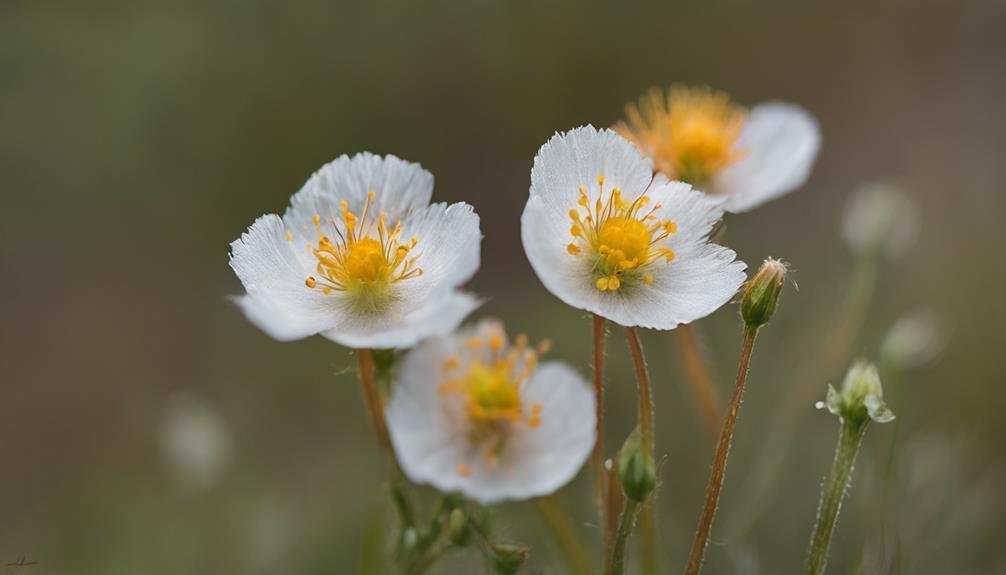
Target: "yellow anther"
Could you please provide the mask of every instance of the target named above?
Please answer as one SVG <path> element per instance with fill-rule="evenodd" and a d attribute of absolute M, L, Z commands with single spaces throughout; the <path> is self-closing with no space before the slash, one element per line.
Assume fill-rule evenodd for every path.
<path fill-rule="evenodd" d="M 472 472 L 471 468 L 464 464 L 459 464 L 456 469 L 457 474 L 462 477 L 466 478 L 471 476 Z"/>
<path fill-rule="evenodd" d="M 579 254 L 581 250 L 579 246 L 578 247 L 575 243 L 571 243 L 567 245 L 567 250 L 570 254 L 575 255 Z"/>
<path fill-rule="evenodd" d="M 305 281 L 305 285 L 309 288 L 315 288 L 317 284 L 317 280 L 313 277 L 309 276 Z"/>
<path fill-rule="evenodd" d="M 650 274 L 645 274 L 643 277 L 643 281 L 646 285 L 650 285 L 653 283 L 654 279 L 652 275 Z"/>
<path fill-rule="evenodd" d="M 286 240 L 288 241 L 292 241 L 293 239 L 293 233 L 289 229 L 285 231 Z"/>
<path fill-rule="evenodd" d="M 498 334 L 492 334 L 489 339 L 489 344 L 492 350 L 498 351 L 502 348 L 504 344 L 504 340 L 502 336 Z"/>

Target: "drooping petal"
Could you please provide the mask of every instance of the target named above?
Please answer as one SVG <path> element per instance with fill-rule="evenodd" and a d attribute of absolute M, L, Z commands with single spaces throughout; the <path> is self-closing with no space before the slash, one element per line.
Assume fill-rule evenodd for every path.
<path fill-rule="evenodd" d="M 758 105 L 752 110 L 743 127 L 737 146 L 748 155 L 725 170 L 713 182 L 712 191 L 727 197 L 725 210 L 735 213 L 744 212 L 792 191 L 803 184 L 807 179 L 819 151 L 821 137 L 818 123 L 807 111 L 795 105 L 778 102 L 769 102 Z"/>
<path fill-rule="evenodd" d="M 605 189 L 620 188 L 626 196 L 633 196 L 645 189 L 652 179 L 653 167 L 651 160 L 645 157 L 629 142 L 613 131 L 606 129 L 598 130 L 588 124 L 565 133 L 557 133 L 539 149 L 532 168 L 530 195 L 539 197 L 565 221 L 568 210 L 576 205 L 580 185 L 596 192 L 598 176 L 603 176 Z"/>
<path fill-rule="evenodd" d="M 481 300 L 470 293 L 452 290 L 446 293 L 426 298 L 426 304 L 419 308 L 412 305 L 395 307 L 401 313 L 361 314 L 346 309 L 339 317 L 339 324 L 321 334 L 325 337 L 347 347 L 358 349 L 368 348 L 381 349 L 406 348 L 412 346 L 426 338 L 451 332 L 473 311 L 481 305 Z"/>
<path fill-rule="evenodd" d="M 230 264 L 244 286 L 247 294 L 234 299 L 250 321 L 275 339 L 286 341 L 306 337 L 332 327 L 337 321 L 334 299 L 326 298 L 320 291 L 308 289 L 304 283 L 310 272 L 294 252 L 295 246 L 287 238 L 287 230 L 279 216 L 270 214 L 259 218 L 240 238 L 231 244 Z"/>

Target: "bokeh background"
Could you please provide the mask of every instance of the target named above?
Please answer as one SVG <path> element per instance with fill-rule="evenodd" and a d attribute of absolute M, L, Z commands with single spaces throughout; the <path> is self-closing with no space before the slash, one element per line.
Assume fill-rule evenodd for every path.
<path fill-rule="evenodd" d="M 910 370 L 886 367 L 894 424 L 871 428 L 833 549 L 832 573 L 1006 573 L 1006 4 L 992 1 L 771 2 L 5 0 L 0 2 L 0 560 L 41 562 L 23 572 L 45 574 L 392 573 L 391 564 L 375 565 L 392 525 L 378 454 L 362 408 L 348 351 L 319 338 L 280 345 L 253 328 L 225 298 L 241 290 L 227 263 L 228 246 L 260 214 L 279 211 L 312 171 L 343 152 L 393 153 L 424 165 L 436 175 L 435 199 L 471 202 L 482 216 L 484 265 L 470 287 L 490 298 L 479 314 L 503 316 L 513 330 L 553 338 L 554 355 L 588 371 L 589 319 L 549 296 L 529 268 L 518 237 L 534 151 L 554 132 L 586 123 L 612 125 L 626 104 L 652 85 L 704 83 L 729 91 L 741 103 L 784 98 L 802 104 L 821 120 L 824 145 L 812 177 L 801 191 L 744 216 L 729 216 L 726 241 L 753 267 L 765 256 L 786 257 L 800 289 L 789 290 L 755 357 L 706 573 L 788 573 L 798 571 L 814 517 L 818 487 L 831 459 L 836 419 L 812 406 L 855 355 L 877 358 L 884 333 L 903 314 L 926 309 L 939 318 L 944 345 L 934 358 Z M 673 333 L 649 333 L 644 338 L 655 381 L 659 450 L 664 455 L 659 505 L 661 572 L 681 569 L 703 494 L 713 443 L 684 374 Z M 913 250 L 899 259 L 879 259 L 861 326 L 843 347 L 829 344 L 843 325 L 860 323 L 845 307 L 860 265 L 839 238 L 841 212 L 851 193 L 864 181 L 899 183 L 921 210 L 921 235 Z M 531 505 L 508 505 L 498 511 L 503 535 L 534 547 L 528 573 L 565 573 L 560 557 Z M 739 344 L 739 324 L 733 304 L 699 323 L 699 331 L 719 389 L 726 396 Z M 621 333 L 612 332 L 610 347 L 610 445 L 616 445 L 633 424 L 634 391 Z M 585 473 L 560 496 L 579 532 L 593 550 L 597 536 Z M 475 553 L 461 553 L 443 564 L 443 572 L 480 573 Z"/>

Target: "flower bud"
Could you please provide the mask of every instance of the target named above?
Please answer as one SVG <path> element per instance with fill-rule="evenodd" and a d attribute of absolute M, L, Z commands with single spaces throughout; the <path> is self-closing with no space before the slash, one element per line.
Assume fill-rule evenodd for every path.
<path fill-rule="evenodd" d="M 491 568 L 498 573 L 507 574 L 516 573 L 526 561 L 529 555 L 529 548 L 517 545 L 496 543 L 489 543 L 486 548 L 486 554 Z"/>
<path fill-rule="evenodd" d="M 817 404 L 818 409 L 826 407 L 832 413 L 839 416 L 843 420 L 858 425 L 864 423 L 869 419 L 881 423 L 889 422 L 895 418 L 894 414 L 886 405 L 883 399 L 883 392 L 877 368 L 871 363 L 860 360 L 852 365 L 846 375 L 840 391 L 829 385 L 826 400 Z"/>
<path fill-rule="evenodd" d="M 645 501 L 656 485 L 656 467 L 652 456 L 642 447 L 639 430 L 637 429 L 628 436 L 619 453 L 618 466 L 618 473 L 626 497 L 632 501 L 641 502 Z"/>
<path fill-rule="evenodd" d="M 854 253 L 861 255 L 876 253 L 882 253 L 890 258 L 896 258 L 907 252 L 914 244 L 918 236 L 920 215 L 917 206 L 907 193 L 897 186 L 887 183 L 874 182 L 864 185 L 853 194 L 846 206 L 842 220 L 842 238 Z"/>
<path fill-rule="evenodd" d="M 753 327 L 759 327 L 768 323 L 776 309 L 787 271 L 786 265 L 781 261 L 769 258 L 762 265 L 752 279 L 747 282 L 741 301 L 741 314 L 746 324 Z"/>
<path fill-rule="evenodd" d="M 447 529 L 448 535 L 452 543 L 457 546 L 466 546 L 469 540 L 471 532 L 469 527 L 467 514 L 460 508 L 454 508 L 450 513 L 448 518 Z"/>

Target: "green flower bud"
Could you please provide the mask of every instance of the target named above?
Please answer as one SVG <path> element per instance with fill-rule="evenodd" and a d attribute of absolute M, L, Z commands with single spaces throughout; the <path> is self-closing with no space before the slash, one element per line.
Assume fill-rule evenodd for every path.
<path fill-rule="evenodd" d="M 642 448 L 639 430 L 635 429 L 628 437 L 620 450 L 618 462 L 618 473 L 626 497 L 632 501 L 641 502 L 645 501 L 656 485 L 656 467 L 652 455 Z"/>
<path fill-rule="evenodd" d="M 772 317 L 777 307 L 779 296 L 782 290 L 787 271 L 786 265 L 781 261 L 768 258 L 762 265 L 752 279 L 747 282 L 741 301 L 741 314 L 746 324 L 753 327 L 759 327 L 766 324 Z"/>
<path fill-rule="evenodd" d="M 893 420 L 896 416 L 885 404 L 880 380 L 876 367 L 871 363 L 860 360 L 852 365 L 846 375 L 840 391 L 829 385 L 826 400 L 817 404 L 817 408 L 825 408 L 845 421 L 858 425 L 870 420 L 883 423 Z"/>
<path fill-rule="evenodd" d="M 467 513 L 460 508 L 456 508 L 451 511 L 448 519 L 447 528 L 448 535 L 452 543 L 457 546 L 464 546 L 468 543 L 471 533 L 469 526 Z"/>
<path fill-rule="evenodd" d="M 498 573 L 509 574 L 516 573 L 526 561 L 529 555 L 529 548 L 517 545 L 496 543 L 488 543 L 486 550 L 486 554 L 491 568 Z"/>

